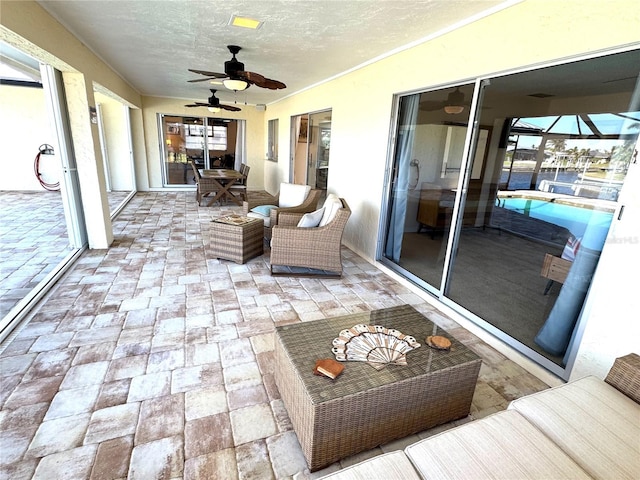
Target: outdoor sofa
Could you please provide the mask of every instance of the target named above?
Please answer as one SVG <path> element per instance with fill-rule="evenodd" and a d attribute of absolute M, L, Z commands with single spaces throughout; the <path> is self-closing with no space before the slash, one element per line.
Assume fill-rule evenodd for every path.
<path fill-rule="evenodd" d="M 616 359 L 605 380 L 591 376 L 514 400 L 505 411 L 460 426 L 417 442 L 404 449 L 384 454 L 323 477 L 327 480 L 412 479 L 605 479 L 617 480 L 640 478 L 640 356 L 634 353 Z"/>

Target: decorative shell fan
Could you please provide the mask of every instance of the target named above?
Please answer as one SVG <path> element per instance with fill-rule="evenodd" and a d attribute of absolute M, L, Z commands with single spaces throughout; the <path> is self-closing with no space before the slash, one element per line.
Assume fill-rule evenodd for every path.
<path fill-rule="evenodd" d="M 412 336 L 406 335 L 395 329 L 389 329 L 380 325 L 373 325 L 359 324 L 340 332 L 338 337 L 334 339 L 332 351 L 338 361 L 357 361 L 366 362 L 378 369 L 383 368 L 386 364 L 407 365 L 406 354 L 410 351 L 421 346 Z"/>

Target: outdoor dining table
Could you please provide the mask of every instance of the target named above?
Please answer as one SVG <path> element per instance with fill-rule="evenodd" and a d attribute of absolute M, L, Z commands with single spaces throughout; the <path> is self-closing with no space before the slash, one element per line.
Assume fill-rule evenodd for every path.
<path fill-rule="evenodd" d="M 211 179 L 220 186 L 215 196 L 212 197 L 206 206 L 211 206 L 215 201 L 225 199 L 230 199 L 238 205 L 242 205 L 242 198 L 233 194 L 229 189 L 234 184 L 239 180 L 243 179 L 244 175 L 239 171 L 231 169 L 202 169 L 204 170 L 199 170 L 202 177 Z"/>

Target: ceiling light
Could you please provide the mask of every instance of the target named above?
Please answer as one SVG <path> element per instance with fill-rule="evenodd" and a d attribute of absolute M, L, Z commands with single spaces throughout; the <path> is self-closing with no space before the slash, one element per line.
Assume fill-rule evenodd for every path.
<path fill-rule="evenodd" d="M 464 110 L 464 106 L 454 105 L 448 105 L 444 107 L 444 111 L 448 114 L 458 114 L 463 112 Z"/>
<path fill-rule="evenodd" d="M 239 79 L 225 79 L 222 83 L 227 89 L 236 91 L 240 91 L 244 90 L 248 87 L 248 83 L 246 81 Z"/>
<path fill-rule="evenodd" d="M 464 94 L 459 90 L 458 86 L 454 92 L 450 92 L 445 103 L 444 110 L 447 114 L 458 114 L 464 112 Z"/>
<path fill-rule="evenodd" d="M 213 113 L 217 113 L 221 111 L 221 108 L 217 107 L 209 106 L 208 109 L 208 111 Z"/>
<path fill-rule="evenodd" d="M 234 15 L 230 19 L 229 25 L 245 28 L 252 29 L 259 29 L 263 25 L 263 21 L 256 20 L 251 18 Z"/>

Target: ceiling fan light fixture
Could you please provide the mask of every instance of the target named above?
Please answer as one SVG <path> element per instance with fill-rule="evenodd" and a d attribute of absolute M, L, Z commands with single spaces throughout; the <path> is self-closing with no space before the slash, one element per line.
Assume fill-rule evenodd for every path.
<path fill-rule="evenodd" d="M 463 112 L 464 110 L 464 106 L 458 105 L 446 105 L 444 108 L 445 113 L 450 114 L 458 114 Z"/>
<path fill-rule="evenodd" d="M 219 113 L 221 111 L 221 107 L 209 106 L 208 109 L 209 112 L 215 113 Z"/>
<path fill-rule="evenodd" d="M 248 17 L 244 17 L 236 15 L 233 15 L 229 21 L 229 25 L 239 27 L 251 29 L 255 30 L 261 28 L 264 22 L 254 19 Z"/>
<path fill-rule="evenodd" d="M 460 90 L 458 86 L 455 91 L 449 93 L 444 109 L 445 113 L 450 114 L 458 114 L 464 112 L 464 94 Z"/>
<path fill-rule="evenodd" d="M 226 79 L 222 82 L 224 86 L 224 87 L 230 90 L 238 91 L 242 91 L 246 89 L 248 86 L 248 82 L 245 81 L 240 79 Z"/>

